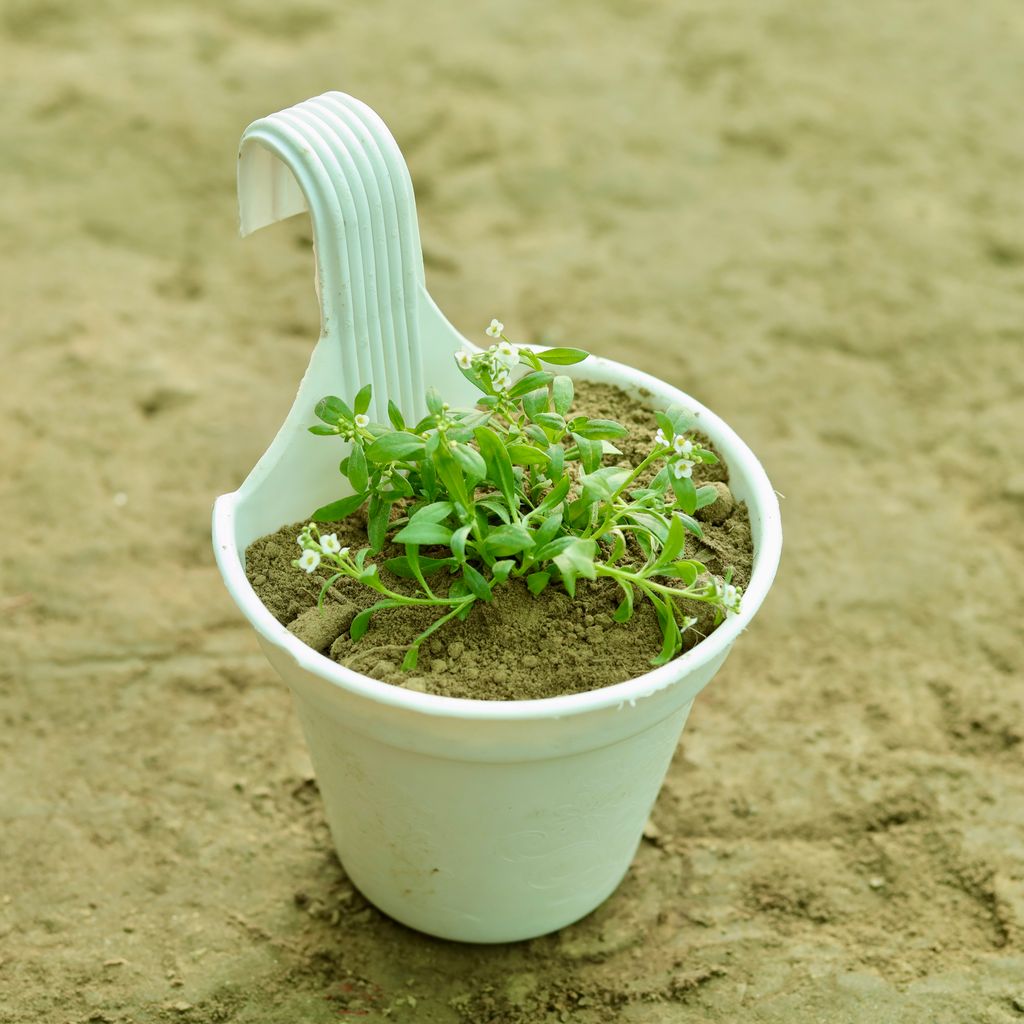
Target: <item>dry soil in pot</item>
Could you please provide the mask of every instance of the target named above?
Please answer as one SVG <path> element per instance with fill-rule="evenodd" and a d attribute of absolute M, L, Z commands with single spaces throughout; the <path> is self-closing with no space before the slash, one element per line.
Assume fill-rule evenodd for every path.
<path fill-rule="evenodd" d="M 632 620 L 620 625 L 611 618 L 622 597 L 614 580 L 579 581 L 575 601 L 555 582 L 536 598 L 518 579 L 498 588 L 491 603 L 477 602 L 465 622 L 452 621 L 424 644 L 416 670 L 404 673 L 399 666 L 408 644 L 440 614 L 436 608 L 398 608 L 377 613 L 366 635 L 354 643 L 347 633 L 354 615 L 378 599 L 374 591 L 346 578 L 331 589 L 320 612 L 315 606 L 327 569 L 309 575 L 291 565 L 298 552 L 295 539 L 302 525 L 296 522 L 254 542 L 246 552 L 247 576 L 262 601 L 276 618 L 310 646 L 351 669 L 389 683 L 440 695 L 497 700 L 540 698 L 600 688 L 649 672 L 651 659 L 660 649 L 662 640 L 653 606 L 638 600 Z M 719 500 L 699 512 L 705 539 L 688 536 L 686 556 L 704 562 L 713 573 L 723 574 L 730 566 L 740 587 L 748 582 L 753 555 L 747 507 L 732 500 L 725 463 L 695 468 L 696 483 L 718 482 L 721 492 Z M 655 427 L 651 411 L 614 387 L 578 382 L 575 407 L 589 416 L 613 419 L 628 427 L 631 435 L 621 444 L 623 463 L 635 464 L 648 454 Z M 323 528 L 337 533 L 340 542 L 355 549 L 368 545 L 364 519 L 358 514 Z M 687 612 L 698 617 L 698 624 L 684 634 L 684 651 L 715 629 L 711 610 L 700 602 L 686 602 Z M 389 585 L 399 590 L 413 586 L 381 570 Z M 377 560 L 403 552 L 397 547 Z M 437 575 L 438 589 L 444 591 L 443 575 Z"/>

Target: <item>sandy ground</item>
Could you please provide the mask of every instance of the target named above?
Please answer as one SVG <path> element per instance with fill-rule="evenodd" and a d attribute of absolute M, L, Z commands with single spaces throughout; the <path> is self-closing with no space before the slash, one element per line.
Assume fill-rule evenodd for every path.
<path fill-rule="evenodd" d="M 851 3 L 613 0 L 596 3 L 304 3 L 8 0 L 0 7 L 3 79 L 0 314 L 4 359 L 0 459 L 0 818 L 0 1022 L 314 1023 L 347 1019 L 414 1021 L 1012 1022 L 1024 1019 L 1024 698 L 1022 694 L 1024 331 L 1024 14 L 1016 0 Z M 317 332 L 307 225 L 295 220 L 241 243 L 235 234 L 234 145 L 248 120 L 329 88 L 345 88 L 380 110 L 404 147 L 417 185 L 431 291 L 456 324 L 473 334 L 495 314 L 519 335 L 577 342 L 668 378 L 723 414 L 759 453 L 785 500 L 786 556 L 772 599 L 695 710 L 629 879 L 603 908 L 563 933 L 511 948 L 466 948 L 424 938 L 386 920 L 354 894 L 334 858 L 290 701 L 222 587 L 207 540 L 211 499 L 241 481 L 283 418 Z"/>

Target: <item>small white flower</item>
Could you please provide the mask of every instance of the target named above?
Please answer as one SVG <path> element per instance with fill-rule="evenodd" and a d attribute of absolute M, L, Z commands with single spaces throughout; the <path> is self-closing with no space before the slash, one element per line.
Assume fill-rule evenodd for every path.
<path fill-rule="evenodd" d="M 661 447 L 668 447 L 669 443 L 663 431 L 660 427 L 655 435 L 654 440 L 656 446 Z"/>
<path fill-rule="evenodd" d="M 459 367 L 464 370 L 468 370 L 472 368 L 472 356 L 469 352 L 463 351 L 459 351 L 455 353 L 455 359 Z"/>
<path fill-rule="evenodd" d="M 337 538 L 336 534 L 329 534 L 321 535 L 319 542 L 323 552 L 330 554 L 338 554 L 341 550 L 341 545 Z"/>
<path fill-rule="evenodd" d="M 301 548 L 305 548 L 306 534 L 301 534 L 296 538 L 296 542 Z"/>
<path fill-rule="evenodd" d="M 492 379 L 492 384 L 496 391 L 507 391 L 510 385 L 510 371 L 506 368 L 502 368 L 495 373 Z"/>
<path fill-rule="evenodd" d="M 356 415 L 354 421 L 357 428 L 364 428 L 368 426 L 370 421 L 368 415 L 360 413 Z"/>
<path fill-rule="evenodd" d="M 496 338 L 501 336 L 504 330 L 504 325 L 496 319 L 492 319 L 491 323 L 486 329 L 486 334 Z"/>
<path fill-rule="evenodd" d="M 309 575 L 319 566 L 321 559 L 320 553 L 308 547 L 297 561 L 298 567 L 302 569 Z"/>
<path fill-rule="evenodd" d="M 734 615 L 739 611 L 740 597 L 741 596 L 737 587 L 731 584 L 727 584 L 721 581 L 716 581 L 716 594 L 722 605 L 725 609 L 728 615 Z"/>
<path fill-rule="evenodd" d="M 492 347 L 492 351 L 497 362 L 502 365 L 510 369 L 518 365 L 519 361 L 519 347 L 503 340 L 497 345 Z"/>
<path fill-rule="evenodd" d="M 337 553 L 338 557 L 342 558 L 348 555 L 350 549 L 347 545 L 343 547 L 341 547 Z"/>
<path fill-rule="evenodd" d="M 675 435 L 672 442 L 672 446 L 677 454 L 686 457 L 690 455 L 694 448 L 694 443 L 683 435 Z"/>
<path fill-rule="evenodd" d="M 692 461 L 685 459 L 680 459 L 672 464 L 672 471 L 677 479 L 691 478 L 692 474 L 692 468 L 694 464 Z"/>

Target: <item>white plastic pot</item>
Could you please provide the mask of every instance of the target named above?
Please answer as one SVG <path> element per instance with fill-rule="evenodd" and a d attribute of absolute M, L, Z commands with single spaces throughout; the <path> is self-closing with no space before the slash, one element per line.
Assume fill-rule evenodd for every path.
<path fill-rule="evenodd" d="M 576 378 L 615 384 L 651 408 L 683 407 L 713 442 L 729 468 L 731 490 L 749 509 L 756 557 L 741 611 L 689 652 L 653 672 L 603 689 L 537 701 L 474 701 L 407 691 L 349 670 L 304 645 L 267 612 L 244 576 L 244 551 L 251 542 L 342 494 L 338 447 L 305 433 L 315 401 L 329 392 L 346 396 L 372 380 L 379 413 L 389 394 L 415 414 L 426 382 L 457 402 L 473 400 L 451 354 L 470 345 L 444 318 L 425 290 L 409 175 L 395 143 L 374 113 L 352 98 L 335 92 L 254 123 L 243 136 L 239 172 L 243 234 L 308 207 L 313 223 L 324 328 L 291 412 L 274 442 L 238 491 L 218 498 L 213 515 L 214 548 L 227 588 L 256 631 L 260 644 L 294 695 L 339 857 L 353 883 L 380 909 L 407 925 L 437 936 L 471 942 L 507 942 L 544 934 L 580 919 L 612 893 L 628 869 L 695 696 L 712 678 L 768 593 L 782 551 L 779 509 L 772 487 L 753 453 L 725 423 L 683 392 L 626 366 L 594 357 L 570 369 Z"/>

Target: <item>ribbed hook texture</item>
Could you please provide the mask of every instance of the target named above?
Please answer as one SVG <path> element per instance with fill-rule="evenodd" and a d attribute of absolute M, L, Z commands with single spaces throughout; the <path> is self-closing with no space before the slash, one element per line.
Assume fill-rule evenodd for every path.
<path fill-rule="evenodd" d="M 367 105 L 341 92 L 330 92 L 254 122 L 244 132 L 239 149 L 238 184 L 241 234 L 245 235 L 308 208 L 312 220 L 323 337 L 336 342 L 344 399 L 366 383 L 374 384 L 373 419 L 385 420 L 388 397 L 415 416 L 422 406 L 423 383 L 418 309 L 424 286 L 423 264 L 411 177 L 396 142 L 381 119 Z"/>

